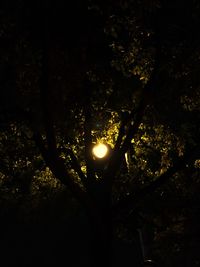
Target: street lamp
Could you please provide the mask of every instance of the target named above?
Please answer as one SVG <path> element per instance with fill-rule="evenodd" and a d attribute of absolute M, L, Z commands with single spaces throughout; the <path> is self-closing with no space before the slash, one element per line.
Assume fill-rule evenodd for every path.
<path fill-rule="evenodd" d="M 99 143 L 95 145 L 92 150 L 93 155 L 97 158 L 102 159 L 106 156 L 108 152 L 108 148 L 105 144 L 101 143 Z"/>
<path fill-rule="evenodd" d="M 97 174 L 101 175 L 103 171 L 104 171 L 107 166 L 112 153 L 112 149 L 111 149 L 110 145 L 102 142 L 97 142 L 97 143 L 93 145 L 92 151 L 93 159 L 93 163 L 94 169 Z"/>

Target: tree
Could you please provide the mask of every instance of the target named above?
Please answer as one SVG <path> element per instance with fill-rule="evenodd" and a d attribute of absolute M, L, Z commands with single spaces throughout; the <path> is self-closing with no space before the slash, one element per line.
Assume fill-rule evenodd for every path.
<path fill-rule="evenodd" d="M 199 23 L 199 5 L 194 1 L 184 4 L 177 1 L 170 3 L 155 1 L 146 2 L 142 1 L 110 1 L 105 5 L 97 1 L 82 2 L 77 0 L 70 3 L 65 7 L 64 1 L 57 2 L 37 1 L 28 4 L 23 1 L 17 1 L 13 14 L 9 14 L 6 5 L 3 9 L 2 44 L 17 40 L 14 47 L 2 46 L 1 83 L 1 123 L 2 127 L 1 140 L 1 167 L 2 179 L 11 180 L 11 186 L 16 180 L 23 191 L 28 192 L 36 170 L 43 171 L 46 165 L 51 172 L 53 177 L 58 180 L 70 190 L 74 198 L 80 202 L 89 218 L 91 225 L 93 256 L 92 266 L 110 266 L 109 262 L 112 239 L 117 235 L 127 240 L 130 235 L 132 240 L 136 238 L 136 229 L 141 228 L 146 224 L 152 226 L 159 244 L 163 232 L 167 231 L 169 215 L 173 216 L 174 222 L 170 227 L 170 234 L 175 224 L 181 230 L 181 224 L 185 226 L 186 210 L 183 204 L 190 203 L 189 208 L 197 202 L 197 192 L 193 198 L 194 186 L 199 185 L 198 169 L 199 147 L 199 98 L 199 79 L 198 75 L 199 39 L 193 40 L 193 34 L 197 35 Z M 100 139 L 109 144 L 113 150 L 101 173 L 97 173 L 91 151 L 93 144 Z M 185 186 L 189 183 L 188 175 L 194 180 L 190 189 Z M 128 155 L 126 172 L 123 166 L 125 154 Z M 164 252 L 157 246 L 161 260 Z M 168 207 L 173 200 L 175 207 Z M 161 211 L 166 205 L 169 211 Z M 180 244 L 176 244 L 180 250 Z"/>

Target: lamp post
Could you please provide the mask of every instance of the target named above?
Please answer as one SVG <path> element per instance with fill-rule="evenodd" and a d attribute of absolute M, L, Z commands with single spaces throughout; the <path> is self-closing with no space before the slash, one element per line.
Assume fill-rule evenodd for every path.
<path fill-rule="evenodd" d="M 102 142 L 95 143 L 92 149 L 93 161 L 93 165 L 96 172 L 101 175 L 102 173 L 105 169 L 108 163 L 108 161 L 112 153 L 112 149 L 111 149 L 110 145 L 107 144 Z"/>

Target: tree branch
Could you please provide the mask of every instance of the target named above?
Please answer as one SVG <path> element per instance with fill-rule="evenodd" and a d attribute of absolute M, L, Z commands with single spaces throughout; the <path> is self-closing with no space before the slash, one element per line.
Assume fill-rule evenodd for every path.
<path fill-rule="evenodd" d="M 71 164 L 73 169 L 76 171 L 85 187 L 88 188 L 88 181 L 86 177 L 82 171 L 79 163 L 75 155 L 71 149 L 66 149 L 66 151 L 69 155 L 71 159 Z"/>
<path fill-rule="evenodd" d="M 0 173 L 1 173 L 6 176 L 10 177 L 13 176 L 13 172 L 10 172 L 9 169 L 3 161 L 4 160 L 0 159 Z"/>
<path fill-rule="evenodd" d="M 46 12 L 48 5 L 47 1 L 46 1 L 42 4 L 44 4 L 43 8 L 45 13 L 44 18 L 44 26 L 43 24 L 44 33 L 42 43 L 43 47 L 42 54 L 42 71 L 40 79 L 40 89 L 41 105 L 43 113 L 44 125 L 46 133 L 47 144 L 49 149 L 54 153 L 56 153 L 56 139 L 54 131 L 52 115 L 52 106 L 50 102 L 51 96 L 49 78 L 49 49 L 50 39 L 48 27 L 48 20 Z"/>
<path fill-rule="evenodd" d="M 142 98 L 138 107 L 134 112 L 135 112 L 135 116 L 134 123 L 130 125 L 124 141 L 122 145 L 117 149 L 119 150 L 114 150 L 113 156 L 112 156 L 105 174 L 105 178 L 106 182 L 111 189 L 112 181 L 119 170 L 121 165 L 121 163 L 123 160 L 124 155 L 127 151 L 135 134 L 136 134 L 143 117 L 145 112 L 145 109 L 149 101 L 149 96 L 151 93 L 154 86 L 155 80 L 155 74 L 153 73 L 151 78 L 143 90 L 144 90 L 143 98 Z M 130 114 L 133 114 L 133 110 L 132 113 Z M 118 138 L 123 138 L 121 137 L 120 137 Z"/>
<path fill-rule="evenodd" d="M 84 133 L 85 151 L 86 168 L 88 180 L 93 181 L 95 180 L 94 171 L 92 164 L 93 159 L 92 156 L 91 149 L 92 151 L 92 137 L 91 130 L 92 132 L 91 123 L 91 119 L 92 121 L 91 114 L 91 101 L 90 97 L 89 84 L 88 80 L 85 80 L 84 86 L 85 86 L 86 95 L 86 99 L 84 105 L 84 114 L 85 118 L 84 125 Z"/>
<path fill-rule="evenodd" d="M 152 193 L 163 185 L 176 173 L 181 170 L 185 168 L 195 160 L 195 158 L 200 156 L 200 152 L 199 148 L 197 149 L 196 149 L 194 153 L 188 153 L 186 154 L 182 157 L 177 159 L 173 166 L 170 168 L 164 173 L 159 176 L 155 181 L 143 188 L 135 192 L 131 192 L 130 194 L 119 201 L 113 208 L 113 212 L 116 213 L 120 210 L 124 208 L 127 210 L 128 209 L 134 209 L 140 200 L 143 200 L 148 194 Z"/>
<path fill-rule="evenodd" d="M 127 116 L 123 119 L 122 118 L 120 127 L 119 132 L 116 143 L 114 148 L 114 152 L 118 152 L 122 142 L 122 140 L 125 134 L 125 128 L 130 121 L 133 116 L 133 112 L 134 113 L 132 109 L 132 112 Z"/>
<path fill-rule="evenodd" d="M 48 99 L 49 98 L 48 93 L 48 76 L 46 68 L 47 68 L 46 63 L 44 63 L 43 69 L 43 74 L 41 80 L 41 87 L 40 91 L 41 99 L 41 104 L 43 111 L 44 124 L 46 133 L 46 136 L 48 147 L 50 150 L 56 152 L 56 140 L 53 126 L 53 122 Z"/>
<path fill-rule="evenodd" d="M 52 154 L 50 150 L 46 149 L 44 142 L 40 134 L 36 133 L 33 136 L 33 140 L 34 140 L 42 155 L 47 165 L 50 169 L 56 178 L 61 181 L 62 184 L 66 185 L 69 189 L 80 202 L 83 201 L 86 197 L 86 192 L 84 192 L 78 184 L 74 182 L 73 177 L 70 176 L 66 168 L 63 160 L 56 155 Z"/>
<path fill-rule="evenodd" d="M 158 25 L 157 17 L 156 15 L 155 24 L 155 32 L 154 36 L 155 42 L 154 68 L 152 72 L 149 81 L 145 85 L 142 90 L 142 94 L 137 108 L 132 110 L 129 119 L 125 123 L 131 122 L 125 138 L 122 144 L 119 143 L 122 141 L 123 135 L 123 129 L 120 128 L 120 132 L 116 144 L 116 149 L 114 149 L 115 152 L 111 158 L 107 169 L 105 174 L 105 178 L 107 185 L 111 190 L 112 185 L 112 181 L 119 170 L 122 162 L 123 162 L 123 158 L 129 147 L 134 136 L 137 132 L 141 123 L 146 110 L 147 105 L 150 104 L 153 98 L 153 94 L 157 80 L 158 82 L 159 67 L 161 59 L 161 43 L 159 38 L 160 32 Z"/>

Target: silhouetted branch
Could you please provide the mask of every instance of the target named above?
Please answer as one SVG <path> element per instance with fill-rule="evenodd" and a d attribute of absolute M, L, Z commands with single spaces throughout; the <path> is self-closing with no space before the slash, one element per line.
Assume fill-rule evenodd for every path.
<path fill-rule="evenodd" d="M 122 143 L 123 138 L 125 135 L 125 128 L 130 121 L 133 116 L 133 109 L 132 112 L 129 114 L 124 118 L 122 118 L 121 123 L 119 130 L 118 136 L 116 142 L 114 149 L 114 152 L 118 152 L 118 150 L 119 150 Z"/>
<path fill-rule="evenodd" d="M 152 89 L 155 85 L 155 74 L 153 73 L 151 78 L 149 81 L 145 86 L 143 96 L 138 107 L 134 112 L 135 112 L 134 121 L 129 127 L 128 131 L 127 131 L 125 139 L 123 143 L 119 149 L 114 151 L 113 156 L 112 156 L 105 174 L 105 179 L 109 185 L 108 185 L 111 189 L 112 181 L 119 170 L 125 153 L 126 153 L 129 148 L 131 141 L 138 130 L 146 109 L 146 107 L 149 101 L 149 94 L 151 94 L 152 90 Z M 130 114 L 133 114 L 133 110 L 132 113 Z M 118 137 L 121 138 L 123 137 Z"/>
<path fill-rule="evenodd" d="M 85 154 L 86 166 L 87 176 L 89 180 L 94 181 L 94 172 L 92 164 L 93 159 L 92 158 L 92 152 L 91 154 L 92 146 L 92 137 L 91 130 L 92 132 L 91 121 L 92 120 L 91 113 L 91 98 L 89 90 L 89 82 L 86 80 L 84 84 L 85 88 L 86 98 L 83 109 L 84 109 L 84 115 L 85 119 L 84 124 L 84 134 L 85 150 Z"/>
<path fill-rule="evenodd" d="M 74 182 L 74 180 L 68 172 L 65 166 L 64 162 L 65 161 L 56 155 L 51 153 L 51 151 L 46 148 L 43 140 L 40 134 L 36 133 L 33 136 L 33 140 L 34 140 L 42 155 L 47 165 L 50 169 L 56 178 L 60 180 L 62 184 L 66 185 L 69 189 L 79 201 L 83 201 L 86 197 L 86 192 L 84 192 L 78 184 Z"/>
<path fill-rule="evenodd" d="M 177 172 L 184 169 L 185 168 L 195 160 L 195 158 L 200 156 L 200 151 L 198 147 L 192 154 L 190 153 L 185 154 L 183 157 L 177 159 L 172 167 L 171 167 L 164 173 L 159 176 L 155 181 L 141 189 L 132 192 L 127 196 L 122 199 L 113 207 L 113 211 L 116 213 L 117 212 L 121 209 L 134 209 L 138 203 L 138 202 L 142 200 L 149 194 L 153 193 L 163 185 Z"/>
<path fill-rule="evenodd" d="M 11 172 L 9 171 L 9 167 L 7 166 L 3 160 L 4 159 L 0 159 L 0 171 L 3 175 L 8 176 L 8 177 L 13 176 L 13 172 Z"/>
<path fill-rule="evenodd" d="M 40 80 L 40 88 L 41 106 L 43 113 L 44 125 L 46 133 L 46 136 L 48 147 L 53 153 L 56 153 L 56 139 L 55 135 L 54 130 L 52 115 L 52 107 L 50 101 L 51 96 L 50 93 L 49 72 L 49 45 L 51 41 L 49 36 L 48 21 L 47 16 L 48 15 L 44 14 L 44 22 L 43 29 L 44 31 L 42 43 L 42 66 L 41 71 L 42 69 Z M 47 0 L 43 4 L 43 8 L 45 12 L 48 5 Z"/>
<path fill-rule="evenodd" d="M 88 187 L 88 182 L 87 178 L 82 171 L 79 163 L 75 155 L 71 149 L 66 149 L 66 152 L 69 154 L 71 161 L 72 168 L 76 171 L 79 176 L 79 177 L 86 188 Z"/>
<path fill-rule="evenodd" d="M 48 73 L 46 60 L 47 60 L 45 55 L 44 57 L 43 70 L 41 80 L 40 94 L 41 96 L 41 104 L 43 112 L 44 123 L 46 134 L 46 136 L 48 147 L 50 150 L 55 152 L 56 150 L 56 140 L 53 125 L 52 115 L 50 110 L 50 104 L 48 100 L 49 98 L 48 93 L 49 95 L 48 88 Z"/>
<path fill-rule="evenodd" d="M 144 116 L 147 106 L 152 102 L 154 90 L 158 79 L 159 70 L 159 66 L 161 59 L 161 44 L 159 38 L 160 31 L 156 25 L 154 34 L 155 45 L 154 68 L 148 81 L 143 88 L 141 94 L 140 100 L 138 105 L 136 109 L 135 108 L 131 111 L 130 115 L 126 121 L 121 126 L 116 144 L 115 152 L 111 158 L 105 175 L 105 180 L 111 191 L 112 181 L 119 170 L 125 154 L 130 147 L 131 141 L 137 132 Z M 123 129 L 129 122 L 129 127 L 126 134 L 127 135 L 123 135 Z M 122 144 L 122 140 L 124 136 L 126 137 Z"/>

